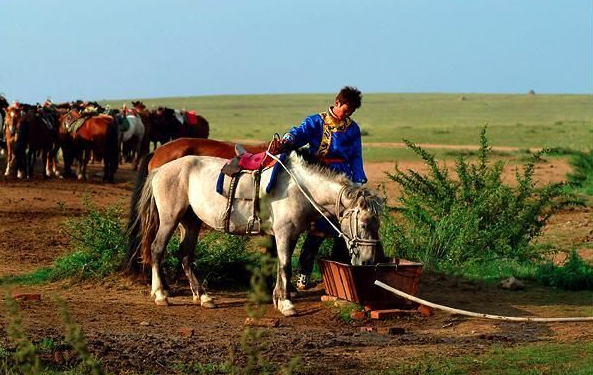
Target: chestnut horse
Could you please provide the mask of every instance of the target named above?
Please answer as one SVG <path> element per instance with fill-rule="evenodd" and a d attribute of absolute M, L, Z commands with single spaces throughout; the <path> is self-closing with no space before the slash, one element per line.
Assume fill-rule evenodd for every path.
<path fill-rule="evenodd" d="M 118 167 L 118 128 L 117 124 L 111 116 L 103 115 L 94 116 L 87 118 L 79 128 L 71 132 L 63 125 L 67 114 L 63 114 L 60 118 L 61 125 L 59 134 L 64 160 L 64 176 L 72 176 L 71 166 L 74 158 L 79 160 L 77 175 L 78 179 L 87 179 L 86 170 L 91 151 L 95 157 L 104 158 L 104 168 L 103 181 L 113 182 L 114 175 Z"/>
<path fill-rule="evenodd" d="M 4 123 L 4 137 L 6 145 L 6 152 L 7 162 L 6 167 L 5 176 L 9 176 L 15 168 L 16 160 L 16 156 L 15 152 L 17 136 L 17 125 L 20 121 L 20 119 L 23 115 L 23 111 L 19 108 L 14 106 L 9 106 L 6 110 L 6 115 Z M 18 177 L 22 177 L 22 173 L 21 175 Z"/>
<path fill-rule="evenodd" d="M 140 276 L 142 272 L 141 258 L 138 252 L 139 244 L 137 240 L 140 227 L 136 219 L 138 214 L 137 210 L 137 206 L 143 186 L 149 173 L 153 170 L 169 162 L 188 155 L 207 156 L 211 156 L 229 159 L 235 157 L 235 143 L 197 138 L 180 138 L 155 149 L 153 153 L 146 155 L 142 160 L 137 173 L 131 199 L 129 219 L 127 227 L 128 237 L 129 238 L 125 260 L 125 266 L 129 274 L 133 276 Z M 247 152 L 254 153 L 264 152 L 268 147 L 267 143 L 253 145 L 245 145 L 244 147 Z"/>

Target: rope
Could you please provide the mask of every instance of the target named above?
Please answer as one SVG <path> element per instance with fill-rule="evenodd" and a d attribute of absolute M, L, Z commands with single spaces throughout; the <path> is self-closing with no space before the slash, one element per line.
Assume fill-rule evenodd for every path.
<path fill-rule="evenodd" d="M 266 151 L 266 155 L 270 157 L 280 164 L 289 175 L 295 182 L 297 186 L 302 193 L 313 206 L 328 222 L 334 230 L 338 233 L 339 237 L 344 238 L 347 242 L 351 241 L 341 230 L 337 228 L 329 218 L 323 213 L 321 208 L 318 205 L 304 190 L 299 183 L 297 179 L 293 174 L 282 162 L 279 158 L 272 154 L 268 151 Z"/>
<path fill-rule="evenodd" d="M 374 284 L 401 297 L 405 298 L 414 302 L 437 309 L 443 310 L 451 313 L 480 318 L 509 321 L 526 322 L 572 322 L 593 321 L 593 317 L 551 318 L 521 317 L 513 317 L 493 315 L 477 313 L 453 308 L 429 302 L 413 296 L 392 287 L 378 280 L 375 280 Z"/>

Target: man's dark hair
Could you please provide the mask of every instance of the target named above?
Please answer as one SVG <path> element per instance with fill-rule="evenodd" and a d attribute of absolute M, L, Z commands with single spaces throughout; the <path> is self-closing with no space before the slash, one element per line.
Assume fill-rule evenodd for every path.
<path fill-rule="evenodd" d="M 336 100 L 343 104 L 347 104 L 350 109 L 354 110 L 358 109 L 361 105 L 362 96 L 360 91 L 356 88 L 351 86 L 344 86 L 336 96 Z"/>

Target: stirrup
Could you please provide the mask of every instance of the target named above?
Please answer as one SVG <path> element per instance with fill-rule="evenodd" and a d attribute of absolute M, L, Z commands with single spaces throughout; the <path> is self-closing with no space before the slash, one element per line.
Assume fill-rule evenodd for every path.
<path fill-rule="evenodd" d="M 261 220 L 259 217 L 255 216 L 256 217 L 252 216 L 248 218 L 246 229 L 246 234 L 253 235 L 255 235 L 260 234 L 261 226 Z"/>

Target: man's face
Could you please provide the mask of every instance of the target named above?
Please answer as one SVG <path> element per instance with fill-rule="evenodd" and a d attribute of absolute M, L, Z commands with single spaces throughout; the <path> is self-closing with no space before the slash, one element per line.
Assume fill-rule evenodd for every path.
<path fill-rule="evenodd" d="M 354 113 L 355 110 L 351 110 L 347 104 L 343 104 L 338 100 L 336 100 L 335 105 L 333 108 L 333 112 L 336 118 L 341 121 L 350 116 Z"/>

